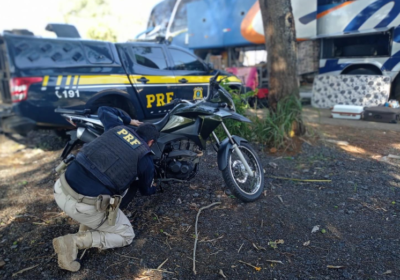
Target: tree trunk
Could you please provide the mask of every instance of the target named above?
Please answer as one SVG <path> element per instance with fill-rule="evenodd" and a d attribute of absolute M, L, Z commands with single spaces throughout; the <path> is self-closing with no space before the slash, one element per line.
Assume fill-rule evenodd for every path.
<path fill-rule="evenodd" d="M 269 79 L 269 104 L 272 111 L 276 111 L 277 102 L 288 95 L 294 94 L 299 98 L 299 85 L 297 71 L 297 49 L 295 23 L 292 11 L 291 0 L 259 0 L 260 8 L 262 16 L 265 33 Z"/>

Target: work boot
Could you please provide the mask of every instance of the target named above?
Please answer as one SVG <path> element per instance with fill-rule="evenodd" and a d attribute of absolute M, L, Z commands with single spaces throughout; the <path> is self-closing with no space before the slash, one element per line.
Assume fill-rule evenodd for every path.
<path fill-rule="evenodd" d="M 74 236 L 75 241 L 78 248 L 79 249 L 87 249 L 92 247 L 93 240 L 92 235 L 92 233 L 88 231 L 84 232 L 79 232 L 76 234 Z"/>
<path fill-rule="evenodd" d="M 89 230 L 92 229 L 87 226 L 83 224 L 80 224 L 78 232 L 84 232 Z"/>
<path fill-rule="evenodd" d="M 58 256 L 58 264 L 60 268 L 74 272 L 78 271 L 80 268 L 80 263 L 77 259 L 78 249 L 83 249 L 90 248 L 93 241 L 92 237 L 91 232 L 81 232 L 83 233 L 70 234 L 53 239 L 53 245 L 54 249 Z"/>

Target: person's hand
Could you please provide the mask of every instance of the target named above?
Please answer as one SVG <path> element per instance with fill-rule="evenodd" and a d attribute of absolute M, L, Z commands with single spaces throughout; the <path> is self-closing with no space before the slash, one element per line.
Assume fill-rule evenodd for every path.
<path fill-rule="evenodd" d="M 153 182 L 152 187 L 153 189 L 154 187 L 155 191 L 154 193 L 160 192 L 158 193 L 163 193 L 164 191 L 161 185 L 161 182 L 158 186 L 157 183 Z"/>
<path fill-rule="evenodd" d="M 139 126 L 143 123 L 137 120 L 132 119 L 130 123 L 130 125 L 137 126 Z"/>

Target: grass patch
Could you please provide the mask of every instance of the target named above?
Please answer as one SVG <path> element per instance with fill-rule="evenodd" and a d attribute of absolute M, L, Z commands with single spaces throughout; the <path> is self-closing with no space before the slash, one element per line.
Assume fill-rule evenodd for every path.
<path fill-rule="evenodd" d="M 278 149 L 283 148 L 288 145 L 295 134 L 294 127 L 295 123 L 302 123 L 301 115 L 302 107 L 300 100 L 294 95 L 290 95 L 278 102 L 276 112 L 269 111 L 269 114 L 263 119 L 258 118 L 252 119 L 253 123 L 253 127 L 252 131 L 254 132 L 255 140 L 268 146 L 274 147 Z"/>
<path fill-rule="evenodd" d="M 288 147 L 291 143 L 291 141 L 295 134 L 295 125 L 302 123 L 301 115 L 302 111 L 302 107 L 300 99 L 294 95 L 289 95 L 278 102 L 275 113 L 269 110 L 266 116 L 262 118 L 255 116 L 248 117 L 252 120 L 252 123 L 244 123 L 228 119 L 224 122 L 231 134 L 239 136 L 251 141 L 261 143 L 269 147 L 274 147 L 278 149 Z M 245 94 L 241 94 L 236 90 L 229 89 L 224 85 L 225 87 L 230 93 L 234 101 L 237 113 L 247 116 L 250 115 L 248 111 L 250 108 L 247 101 L 249 98 L 254 96 L 258 93 L 255 91 L 249 92 Z M 216 131 L 217 136 L 221 139 L 225 138 L 226 135 L 221 126 Z"/>

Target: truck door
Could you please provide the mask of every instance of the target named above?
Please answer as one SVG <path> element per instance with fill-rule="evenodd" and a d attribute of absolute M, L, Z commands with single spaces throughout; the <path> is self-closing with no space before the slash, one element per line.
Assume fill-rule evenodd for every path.
<path fill-rule="evenodd" d="M 172 47 L 168 48 L 173 66 L 172 68 L 174 73 L 177 87 L 177 91 L 180 98 L 191 100 L 201 99 L 207 95 L 207 93 L 210 76 L 207 66 L 200 60 L 194 55 L 186 51 Z"/>
<path fill-rule="evenodd" d="M 176 92 L 175 79 L 174 73 L 169 68 L 164 46 L 155 44 L 137 43 L 139 44 L 127 44 L 131 46 L 128 51 L 132 59 L 132 64 L 127 67 L 126 66 L 129 77 L 137 92 L 140 101 L 145 113 L 146 118 L 159 118 L 164 116 L 166 112 L 172 108 L 172 106 L 164 106 L 173 100 Z"/>

